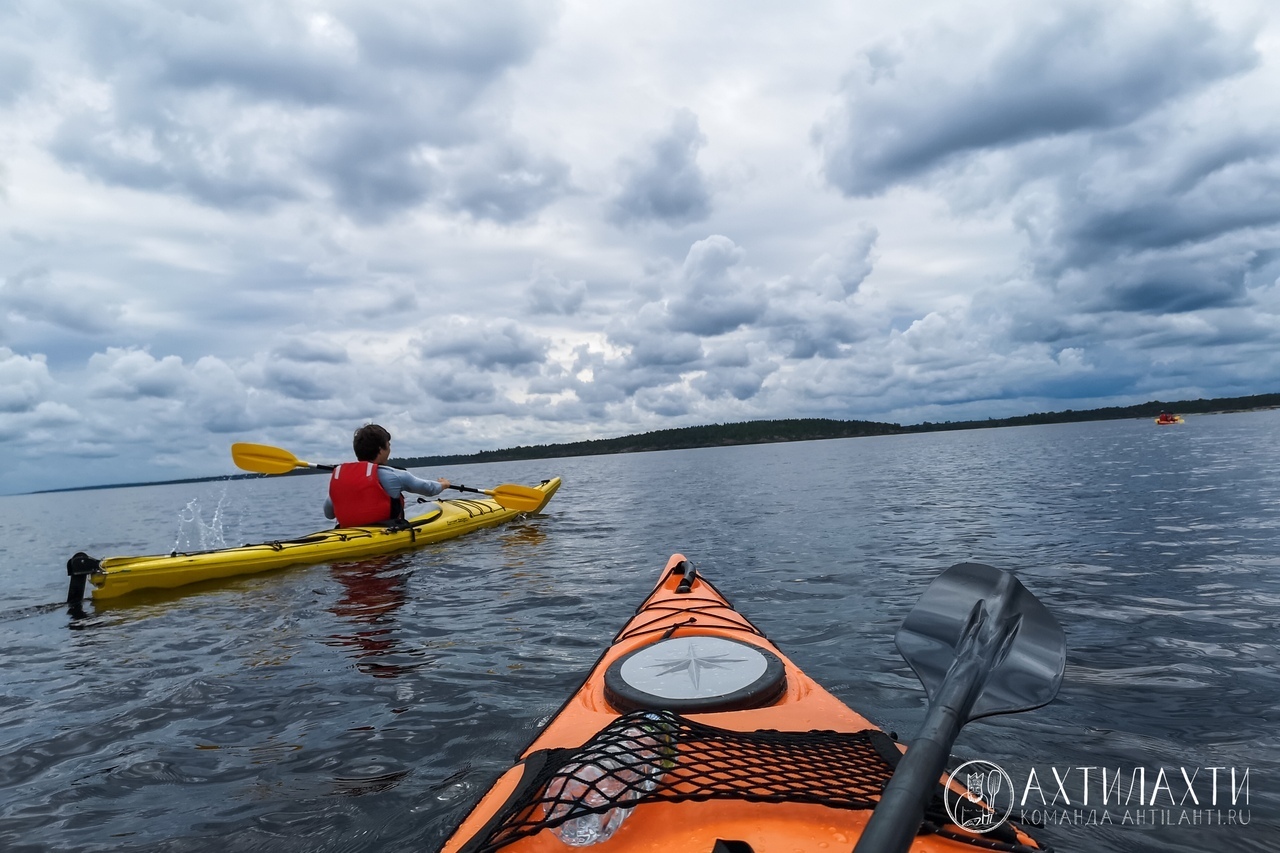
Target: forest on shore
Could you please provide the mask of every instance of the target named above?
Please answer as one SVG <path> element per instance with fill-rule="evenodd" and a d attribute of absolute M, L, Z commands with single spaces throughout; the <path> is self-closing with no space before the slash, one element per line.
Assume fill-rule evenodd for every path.
<path fill-rule="evenodd" d="M 621 437 L 554 444 L 513 447 L 470 454 L 391 458 L 388 464 L 408 468 L 668 450 L 916 433 L 950 430 L 1008 427 L 1136 418 L 1154 418 L 1162 412 L 1182 414 L 1208 414 L 1280 408 L 1280 393 L 1251 396 L 1164 402 L 1158 400 L 1132 406 L 1052 412 L 982 420 L 934 422 L 906 425 L 869 421 L 814 418 L 767 420 L 666 429 Z M 227 476 L 201 477 L 146 483 L 128 483 L 50 490 L 54 492 L 171 484 L 267 476 L 259 474 L 240 474 Z M 313 469 L 299 469 L 284 476 L 319 473 Z"/>
<path fill-rule="evenodd" d="M 390 460 L 393 464 L 407 468 L 651 451 L 900 434 L 953 430 L 1006 427 L 1137 418 L 1153 418 L 1165 411 L 1181 414 L 1206 414 L 1280 407 L 1280 393 L 1242 397 L 1206 399 L 1171 402 L 1153 401 L 1132 406 L 1039 413 L 1013 417 L 966 421 L 928 422 L 907 426 L 883 422 L 810 418 L 754 421 L 667 429 L 620 437 L 558 444 L 525 446 L 461 455 L 437 455 Z"/>

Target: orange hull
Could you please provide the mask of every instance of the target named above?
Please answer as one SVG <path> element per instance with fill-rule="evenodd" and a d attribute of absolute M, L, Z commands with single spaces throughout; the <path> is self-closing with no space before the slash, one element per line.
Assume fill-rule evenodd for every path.
<path fill-rule="evenodd" d="M 785 669 L 785 686 L 759 707 L 685 714 L 694 723 L 744 733 L 880 733 L 872 723 L 849 708 L 796 667 L 753 624 L 735 610 L 711 584 L 696 575 L 687 593 L 676 591 L 692 571 L 684 557 L 676 553 L 663 570 L 657 586 L 594 666 L 583 684 L 520 756 L 521 762 L 502 775 L 442 848 L 447 853 L 465 853 L 500 849 L 517 853 L 564 853 L 573 849 L 545 828 L 515 838 L 492 834 L 513 793 L 520 787 L 525 768 L 546 750 L 576 749 L 621 716 L 610 689 L 608 673 L 657 642 L 673 638 L 725 638 L 757 648 L 780 661 Z M 851 850 L 867 822 L 887 776 L 865 790 L 870 801 L 863 807 L 836 807 L 810 802 L 760 801 L 778 797 L 758 796 L 749 779 L 736 781 L 745 791 L 743 798 L 683 799 L 641 798 L 613 836 L 588 848 L 599 853 L 630 851 L 713 851 L 719 838 L 745 841 L 754 853 Z M 984 848 L 935 834 L 918 836 L 911 851 L 973 851 Z M 549 809 L 545 803 L 524 809 L 524 819 L 537 818 Z M 992 839 L 951 827 L 950 832 L 988 845 Z M 1017 843 L 1034 847 L 1035 841 L 1018 830 Z M 878 740 L 880 750 L 895 748 L 885 735 Z"/>

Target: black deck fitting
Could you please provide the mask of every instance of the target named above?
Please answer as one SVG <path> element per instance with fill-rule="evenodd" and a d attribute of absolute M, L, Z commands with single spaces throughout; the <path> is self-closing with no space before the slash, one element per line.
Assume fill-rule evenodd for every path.
<path fill-rule="evenodd" d="M 67 561 L 67 573 L 70 579 L 67 602 L 73 605 L 78 604 L 84 597 L 86 582 L 89 575 L 100 571 L 100 561 L 82 552 L 78 552 Z"/>

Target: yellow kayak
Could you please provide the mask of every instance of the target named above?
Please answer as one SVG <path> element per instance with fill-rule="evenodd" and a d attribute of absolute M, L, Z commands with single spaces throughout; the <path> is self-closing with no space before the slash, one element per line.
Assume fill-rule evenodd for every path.
<path fill-rule="evenodd" d="M 531 510 L 505 508 L 492 498 L 436 500 L 428 511 L 399 526 L 380 525 L 323 530 L 303 537 L 208 551 L 145 556 L 126 556 L 95 559 L 80 551 L 68 561 L 67 570 L 71 579 L 70 604 L 83 598 L 85 577 L 92 585 L 93 600 L 114 598 L 141 590 L 174 588 L 197 582 L 256 573 L 293 565 L 348 560 L 416 548 L 510 521 L 521 515 L 542 510 L 559 488 L 562 481 L 557 476 L 533 487 L 542 493 L 541 503 Z"/>

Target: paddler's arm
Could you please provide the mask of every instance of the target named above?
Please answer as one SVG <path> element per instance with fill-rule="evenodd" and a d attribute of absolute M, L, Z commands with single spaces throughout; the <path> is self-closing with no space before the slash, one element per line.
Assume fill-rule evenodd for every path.
<path fill-rule="evenodd" d="M 429 497 L 433 497 L 439 494 L 451 484 L 445 477 L 438 480 L 428 480 L 420 478 L 406 470 L 380 466 L 378 474 L 380 483 L 389 494 L 395 496 L 404 491 Z"/>

